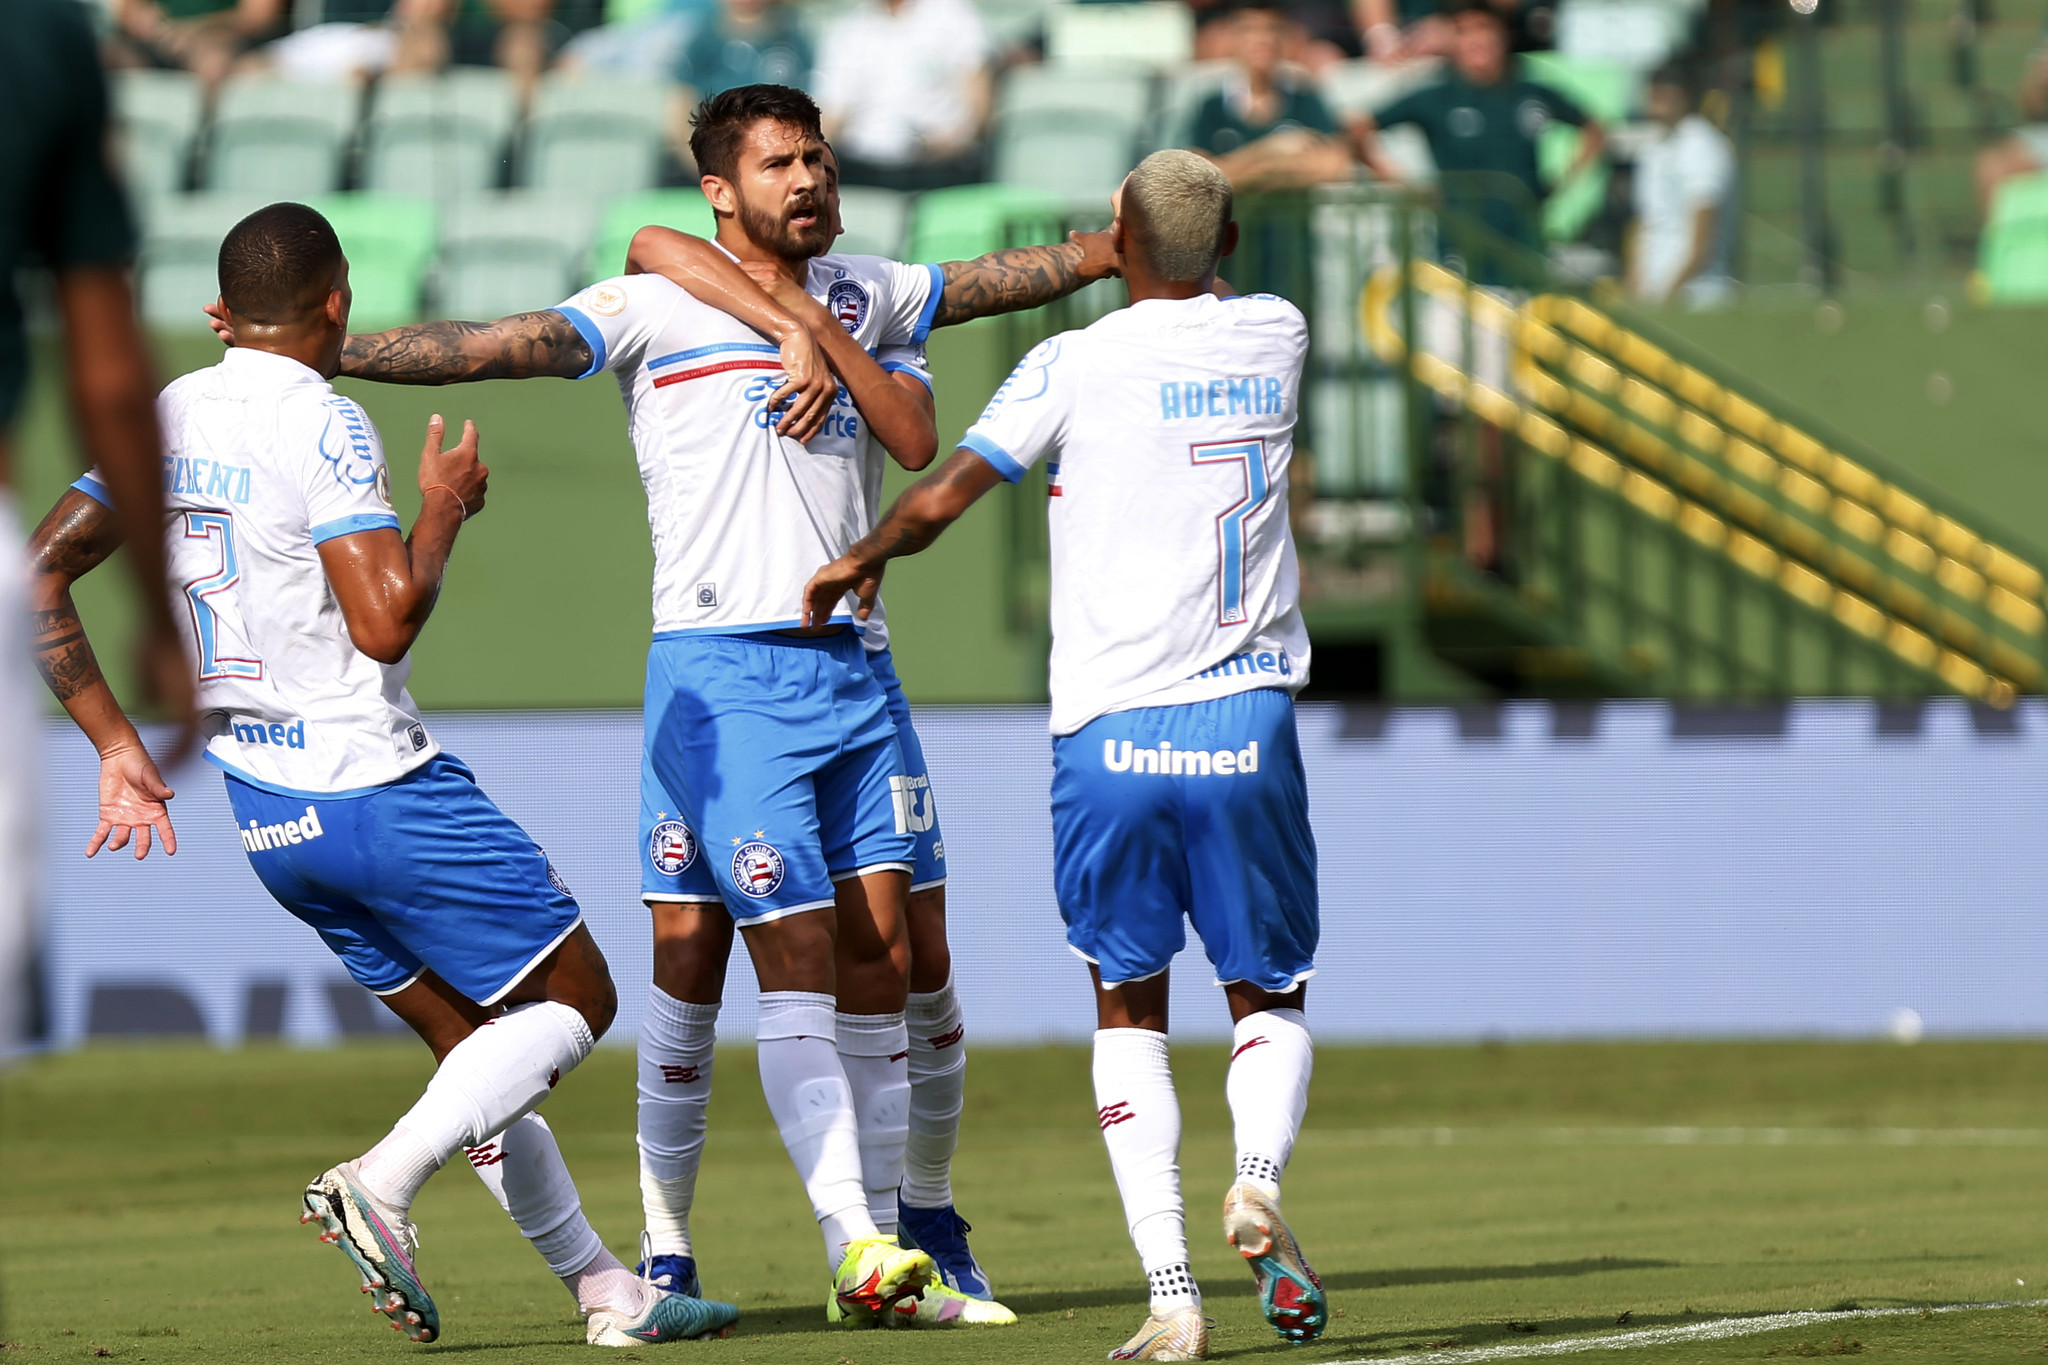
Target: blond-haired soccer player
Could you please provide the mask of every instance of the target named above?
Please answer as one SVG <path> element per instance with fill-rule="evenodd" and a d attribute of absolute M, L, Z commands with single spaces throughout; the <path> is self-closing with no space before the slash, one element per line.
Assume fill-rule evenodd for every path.
<path fill-rule="evenodd" d="M 1223 1203 L 1224 1234 L 1252 1267 L 1266 1318 L 1287 1341 L 1313 1340 L 1327 1323 L 1326 1297 L 1280 1214 L 1280 1182 L 1304 1113 L 1313 1051 L 1302 1007 L 1319 931 L 1314 846 L 1291 697 L 1306 680 L 1309 647 L 1298 606 L 1298 567 L 1287 519 L 1287 475 L 1308 336 L 1301 312 L 1279 297 L 1225 295 L 1215 280 L 1219 260 L 1234 244 L 1230 186 L 1217 168 L 1188 152 L 1148 156 L 1119 189 L 1113 235 L 1132 306 L 1041 344 L 1023 359 L 945 465 L 907 491 L 873 531 L 811 580 L 807 611 L 821 620 L 850 592 L 872 604 L 888 559 L 922 550 L 984 493 L 1045 460 L 1051 485 L 1053 808 L 1056 888 L 1071 947 L 1090 963 L 1099 1002 L 1094 1071 L 1098 1116 L 1152 1294 L 1150 1318 L 1112 1359 L 1192 1360 L 1207 1355 L 1207 1331 L 1189 1266 L 1178 1167 L 1180 1117 L 1167 1057 L 1167 971 L 1193 920 L 1237 1023 L 1227 1091 L 1236 1129 L 1237 1171 Z"/>

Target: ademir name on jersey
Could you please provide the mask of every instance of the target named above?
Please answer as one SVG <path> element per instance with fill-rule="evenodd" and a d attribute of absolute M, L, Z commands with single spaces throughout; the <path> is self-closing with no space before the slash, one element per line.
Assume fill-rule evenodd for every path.
<path fill-rule="evenodd" d="M 1280 378 L 1271 376 L 1248 376 L 1240 378 L 1173 381 L 1162 381 L 1159 386 L 1162 420 L 1173 421 L 1193 418 L 1244 415 L 1282 415 L 1285 410 L 1285 391 Z"/>

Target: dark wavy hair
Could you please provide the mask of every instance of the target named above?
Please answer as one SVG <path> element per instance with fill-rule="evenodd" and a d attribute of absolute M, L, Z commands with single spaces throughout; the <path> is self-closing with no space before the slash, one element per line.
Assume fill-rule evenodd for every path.
<path fill-rule="evenodd" d="M 757 122 L 767 120 L 796 127 L 810 137 L 822 141 L 820 110 L 810 96 L 798 88 L 773 84 L 755 84 L 732 88 L 702 100 L 693 114 L 690 150 L 701 174 L 734 179 L 740 145 L 748 130 Z"/>

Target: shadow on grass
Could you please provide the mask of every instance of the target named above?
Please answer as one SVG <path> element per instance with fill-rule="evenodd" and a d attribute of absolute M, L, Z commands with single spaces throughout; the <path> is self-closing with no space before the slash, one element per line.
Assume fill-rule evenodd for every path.
<path fill-rule="evenodd" d="M 1514 1323 L 1502 1318 L 1484 1322 L 1405 1329 L 1399 1332 L 1345 1331 L 1344 1320 L 1312 1346 L 1314 1353 L 1325 1359 L 1360 1357 L 1435 1349 L 1466 1349 L 1511 1343 L 1535 1343 L 1551 1338 L 1619 1331 L 1615 1314 L 1605 1314 Z M 1304 1349 L 1273 1338 L 1263 1343 L 1212 1348 L 1210 1359 L 1255 1357 L 1284 1352 L 1297 1355 Z M 1707 1320 L 1708 1315 L 1698 1314 L 1632 1314 L 1627 1327 L 1638 1329 L 1672 1326 Z"/>

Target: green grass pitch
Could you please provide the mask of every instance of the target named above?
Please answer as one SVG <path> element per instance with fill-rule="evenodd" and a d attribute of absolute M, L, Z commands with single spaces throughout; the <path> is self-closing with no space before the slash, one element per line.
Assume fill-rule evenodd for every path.
<path fill-rule="evenodd" d="M 1283 1347 L 1260 1321 L 1248 1277 L 1213 1227 L 1231 1160 L 1220 1045 L 1177 1049 L 1192 1237 L 1219 1358 L 1275 1358 L 1306 1365 L 1494 1347 L 1523 1350 L 1616 1331 L 1782 1311 L 2048 1298 L 2041 1173 L 2048 1146 L 2048 1044 L 1582 1044 L 1322 1049 L 1307 1128 L 1288 1178 L 1288 1210 L 1339 1314 L 1321 1344 Z M 436 1354 L 473 1362 L 591 1359 L 570 1299 L 459 1162 L 428 1185 L 418 1206 L 424 1276 L 443 1307 L 444 1341 L 413 1348 L 367 1311 L 343 1258 L 294 1221 L 304 1180 L 367 1145 L 410 1101 L 429 1069 L 423 1048 L 372 1045 L 329 1051 L 102 1048 L 34 1061 L 0 1079 L 0 1270 L 9 1361 L 368 1361 Z M 1098 1360 L 1141 1321 L 1143 1290 L 1093 1116 L 1085 1050 L 976 1051 L 956 1186 L 979 1251 L 1022 1325 L 984 1332 L 848 1332 L 825 1325 L 816 1229 L 763 1106 L 748 1050 L 721 1052 L 696 1228 L 707 1288 L 746 1310 L 733 1339 L 623 1351 L 617 1359 L 808 1365 Z M 2048 1312 L 2025 1308 L 1839 1321 L 1749 1337 L 1568 1356 L 1602 1362 L 1741 1361 L 1848 1353 L 1879 1359 L 2014 1361 L 2048 1352 Z M 627 1260 L 638 1229 L 631 1052 L 607 1048 L 561 1085 L 546 1107 L 598 1228 Z"/>

